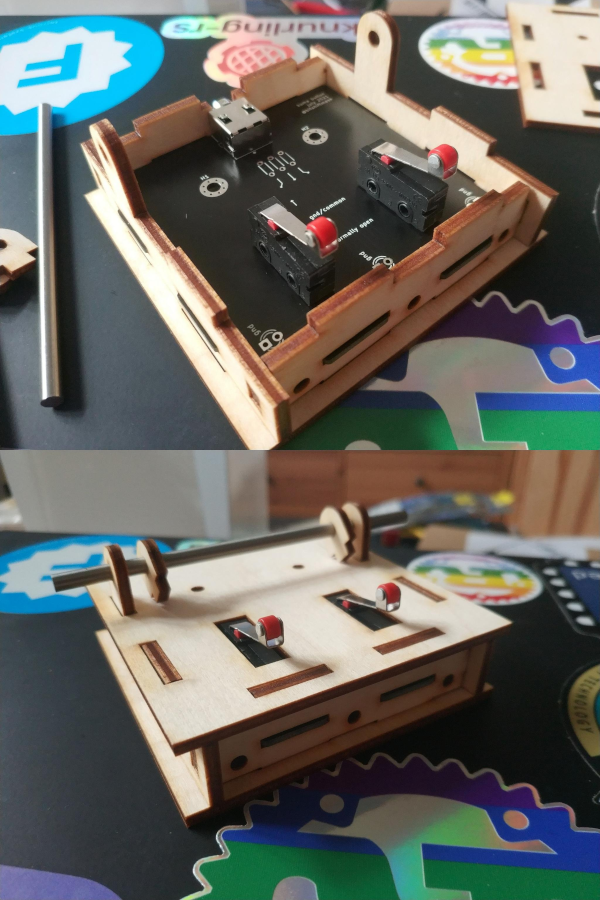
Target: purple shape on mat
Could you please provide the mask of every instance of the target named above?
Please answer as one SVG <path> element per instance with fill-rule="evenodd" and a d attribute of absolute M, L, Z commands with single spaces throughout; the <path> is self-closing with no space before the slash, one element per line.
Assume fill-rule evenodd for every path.
<path fill-rule="evenodd" d="M 455 799 L 481 807 L 505 806 L 510 805 L 521 810 L 537 806 L 530 786 L 520 786 L 509 789 L 503 787 L 494 773 L 490 771 L 479 772 L 475 778 L 466 777 L 464 769 L 454 761 L 446 762 L 441 769 L 433 769 L 420 757 L 414 756 L 402 767 L 397 766 L 386 756 L 377 756 L 369 770 L 368 791 L 369 796 L 396 793 L 421 794 Z M 313 790 L 335 793 L 365 794 L 365 773 L 361 765 L 342 765 L 339 774 L 333 775 L 323 770 L 309 776 L 309 787 Z"/>
<path fill-rule="evenodd" d="M 121 900 L 114 892 L 96 882 L 80 877 L 24 868 L 2 865 L 0 869 L 0 897 L 4 900 Z"/>
<path fill-rule="evenodd" d="M 583 341 L 578 326 L 578 321 L 571 317 L 560 318 L 551 323 L 546 320 L 539 305 L 535 302 L 523 303 L 518 310 L 512 307 L 501 293 L 493 293 L 488 295 L 483 304 L 479 305 L 472 301 L 464 305 L 425 336 L 422 340 L 426 341 L 449 337 L 477 336 L 497 339 L 522 344 L 550 344 L 554 346 L 582 345 Z"/>

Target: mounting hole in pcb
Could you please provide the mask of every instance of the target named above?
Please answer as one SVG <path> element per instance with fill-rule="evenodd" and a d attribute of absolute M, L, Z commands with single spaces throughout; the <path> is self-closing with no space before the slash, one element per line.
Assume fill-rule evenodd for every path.
<path fill-rule="evenodd" d="M 228 183 L 225 179 L 218 177 L 213 177 L 202 180 L 199 187 L 200 193 L 204 196 L 213 198 L 221 196 L 228 190 Z"/>
<path fill-rule="evenodd" d="M 309 144 L 314 145 L 322 144 L 328 140 L 329 135 L 323 128 L 307 128 L 302 135 L 304 141 Z"/>

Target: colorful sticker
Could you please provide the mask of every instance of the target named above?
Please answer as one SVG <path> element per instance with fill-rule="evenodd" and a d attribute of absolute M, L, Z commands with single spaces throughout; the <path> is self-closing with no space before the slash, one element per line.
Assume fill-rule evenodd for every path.
<path fill-rule="evenodd" d="M 161 26 L 161 36 L 171 39 L 226 39 L 243 34 L 248 38 L 268 39 L 276 42 L 301 39 L 322 40 L 340 39 L 355 44 L 359 18 L 345 17 L 341 19 L 326 16 L 322 17 L 305 16 L 257 17 L 240 14 L 227 14 L 218 17 L 210 16 L 181 16 L 167 19 Z"/>
<path fill-rule="evenodd" d="M 370 449 L 479 448 L 586 449 L 596 447 L 600 406 L 600 336 L 586 337 L 579 321 L 569 314 L 549 319 L 541 303 L 529 299 L 515 308 L 503 294 L 493 290 L 480 301 L 469 301 L 370 381 L 287 445 L 291 449 L 337 449 L 368 440 Z"/>
<path fill-rule="evenodd" d="M 572 560 L 549 560 L 538 566 L 548 590 L 575 631 L 581 634 L 600 638 L 600 561 L 584 562 Z"/>
<path fill-rule="evenodd" d="M 376 754 L 365 767 L 354 759 L 341 762 L 334 771 L 319 771 L 300 784 L 279 789 L 273 802 L 253 802 L 246 807 L 246 825 L 221 828 L 217 836 L 222 854 L 198 862 L 193 870 L 204 889 L 185 900 L 210 896 L 213 900 L 419 900 L 593 900 L 600 895 L 600 831 L 576 828 L 572 809 L 562 804 L 542 805 L 535 787 L 525 784 L 506 787 L 498 773 L 486 768 L 471 776 L 460 762 L 451 759 L 434 768 L 423 756 L 413 754 L 400 764 L 384 754 Z"/>
<path fill-rule="evenodd" d="M 268 37 L 261 37 L 240 33 L 214 45 L 209 49 L 203 64 L 205 73 L 214 81 L 227 83 L 230 87 L 239 87 L 241 78 L 269 65 L 284 61 L 290 57 L 300 63 L 308 57 L 308 52 L 305 46 L 292 39 L 281 37 L 278 41 Z"/>
<path fill-rule="evenodd" d="M 32 869 L 1 865 L 0 870 L 1 900 L 121 900 L 114 892 L 94 881 L 79 877 Z"/>
<path fill-rule="evenodd" d="M 422 58 L 436 70 L 454 79 L 473 85 L 494 88 L 518 88 L 518 78 L 511 41 L 509 25 L 506 20 L 482 18 L 478 19 L 451 19 L 447 18 L 429 28 L 421 35 L 418 46 Z"/>
<path fill-rule="evenodd" d="M 600 776 L 600 664 L 588 665 L 581 669 L 569 680 L 563 692 L 562 701 L 563 712 L 570 738 L 576 748 L 591 768 Z"/>
<path fill-rule="evenodd" d="M 54 128 L 80 121 L 111 108 L 134 94 L 152 79 L 160 67 L 164 56 L 164 47 L 160 36 L 146 25 L 130 19 L 108 16 L 80 16 L 41 21 L 0 35 L 0 134 L 25 134 L 37 131 L 37 106 L 43 102 L 52 105 Z"/>
<path fill-rule="evenodd" d="M 51 576 L 60 572 L 103 564 L 103 549 L 108 544 L 116 543 L 121 546 L 127 559 L 134 556 L 136 544 L 139 538 L 131 536 L 113 535 L 92 535 L 61 539 L 27 546 L 0 556 L 0 612 L 22 614 L 59 612 L 89 607 L 93 604 L 85 587 L 58 593 L 54 591 Z M 169 551 L 171 547 L 161 542 L 157 542 L 161 551 Z"/>
<path fill-rule="evenodd" d="M 544 589 L 542 583 L 535 573 L 521 564 L 501 557 L 472 555 L 464 553 L 449 552 L 428 554 L 412 560 L 406 568 L 469 600 L 479 604 L 492 606 L 513 605 L 529 601 L 540 595 Z"/>
<path fill-rule="evenodd" d="M 341 39 L 355 43 L 358 18 L 345 18 L 339 22 L 330 18 L 300 17 L 256 17 L 240 14 L 230 14 L 218 17 L 206 16 L 181 16 L 166 20 L 161 27 L 161 35 L 173 39 L 192 39 L 219 38 L 224 40 L 210 47 L 203 64 L 205 73 L 214 81 L 227 83 L 230 87 L 239 87 L 241 78 L 269 65 L 292 58 L 301 63 L 308 57 L 308 50 L 298 39 Z"/>

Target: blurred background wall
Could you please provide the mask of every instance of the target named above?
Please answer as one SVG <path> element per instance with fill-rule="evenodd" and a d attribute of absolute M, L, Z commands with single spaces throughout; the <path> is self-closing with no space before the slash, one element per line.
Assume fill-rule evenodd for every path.
<path fill-rule="evenodd" d="M 474 451 L 368 452 L 273 451 L 269 453 L 269 500 L 271 516 L 300 517 L 315 515 L 326 504 L 340 505 L 347 500 L 357 501 L 369 506 L 389 498 L 434 492 L 461 491 L 492 493 L 505 489 L 514 492 L 515 502 L 512 513 L 504 518 L 506 526 L 524 535 L 597 535 L 600 529 L 600 453 L 596 451 Z"/>
<path fill-rule="evenodd" d="M 270 519 L 296 519 L 316 516 L 325 504 L 340 505 L 349 499 L 370 506 L 388 499 L 451 491 L 493 494 L 507 489 L 516 497 L 512 511 L 499 519 L 510 531 L 527 536 L 558 535 L 598 535 L 600 528 L 600 451 L 423 451 L 419 452 L 219 451 L 2 451 L 0 461 L 4 468 L 3 489 L 20 511 L 23 527 L 30 531 L 97 533 L 103 531 L 193 537 L 222 538 L 268 530 Z M 14 510 L 8 510 L 12 516 L 4 527 L 15 527 Z"/>
<path fill-rule="evenodd" d="M 260 451 L 94 451 L 13 450 L 0 453 L 6 483 L 22 515 L 22 526 L 28 531 L 141 534 L 152 534 L 167 537 L 227 538 L 269 529 L 267 455 Z"/>

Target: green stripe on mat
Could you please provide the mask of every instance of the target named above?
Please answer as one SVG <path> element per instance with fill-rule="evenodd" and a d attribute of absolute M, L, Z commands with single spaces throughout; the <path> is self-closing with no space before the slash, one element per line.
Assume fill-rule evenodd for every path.
<path fill-rule="evenodd" d="M 231 841 L 227 842 L 230 858 L 204 863 L 201 867 L 202 874 L 212 886 L 209 900 L 271 900 L 279 882 L 292 876 L 302 877 L 312 880 L 317 886 L 319 900 L 398 900 L 388 861 L 384 855 L 326 851 L 308 848 Z"/>
<path fill-rule="evenodd" d="M 460 890 L 470 892 L 472 900 L 597 900 L 600 896 L 600 875 L 596 874 L 557 870 L 470 864 L 431 860 L 424 860 L 425 882 L 427 887 L 448 890 Z"/>
<path fill-rule="evenodd" d="M 286 444 L 284 449 L 343 449 L 353 441 L 368 440 L 385 450 L 458 449 L 443 410 L 396 409 L 392 410 L 339 407 L 329 411 Z M 483 410 L 480 414 L 483 434 L 486 441 L 515 441 L 526 442 L 530 449 L 596 449 L 600 442 L 600 416 L 597 412 L 563 411 L 500 411 Z"/>
<path fill-rule="evenodd" d="M 526 441 L 530 449 L 597 449 L 600 444 L 600 415 L 596 412 L 568 411 L 500 411 L 482 410 L 480 416 L 484 438 L 488 441 Z"/>

